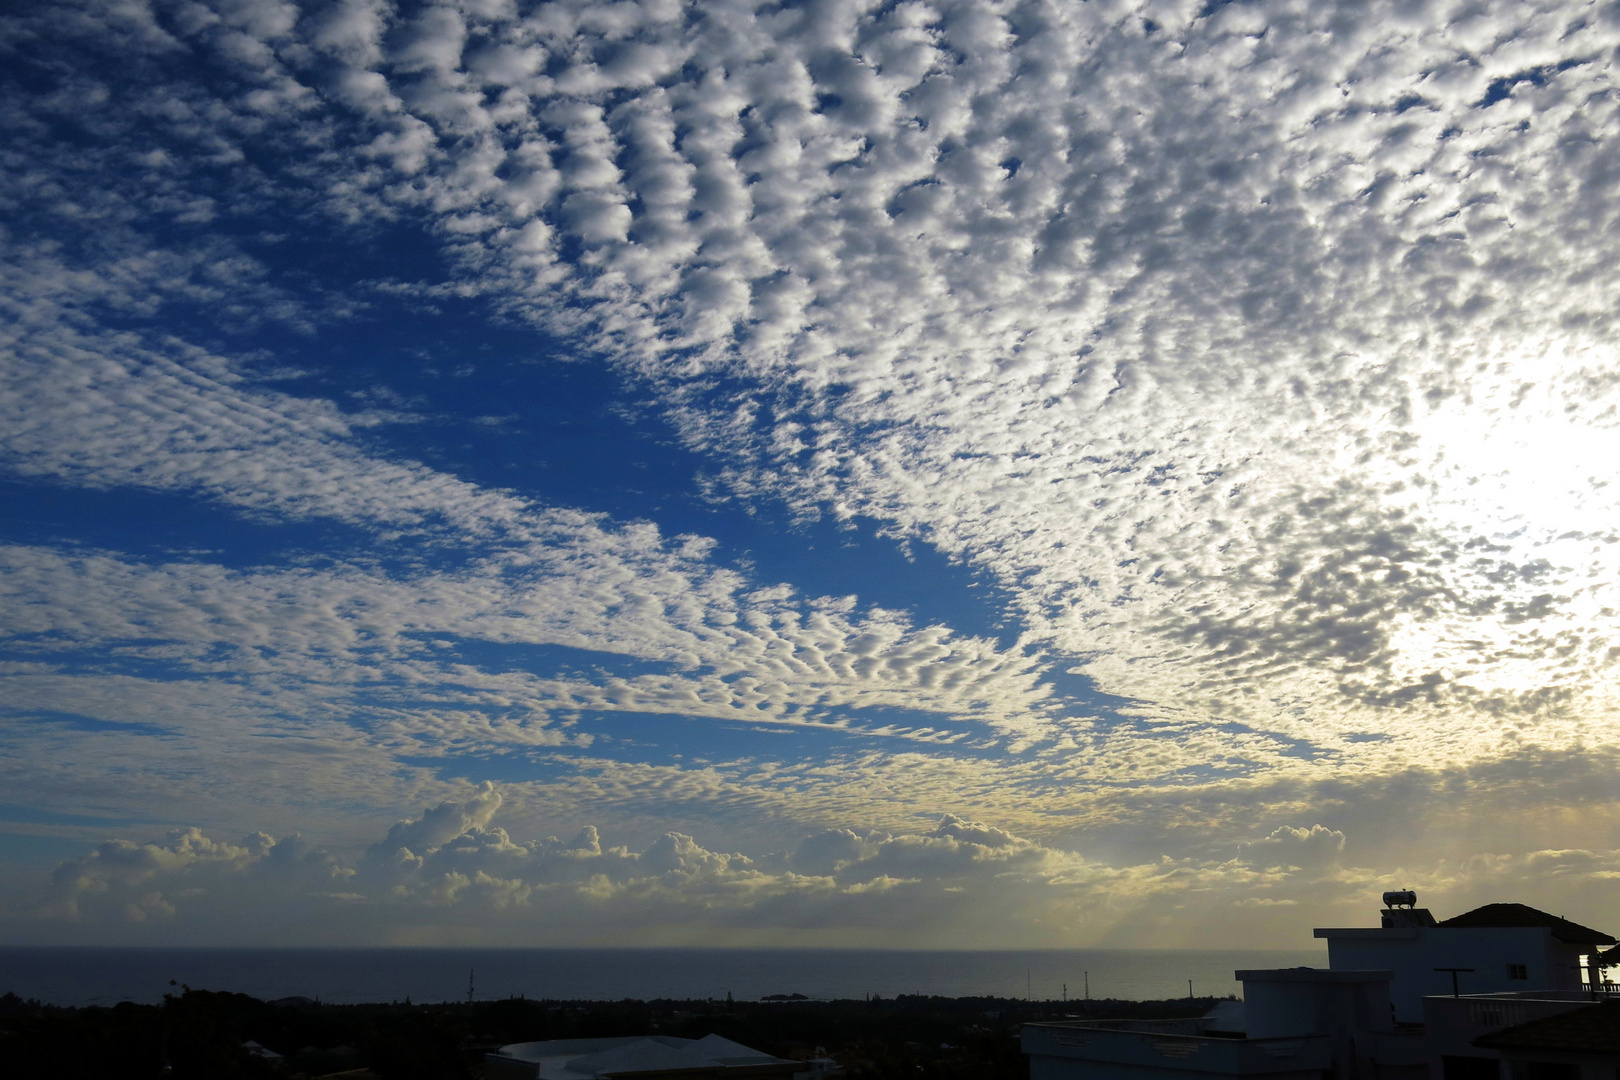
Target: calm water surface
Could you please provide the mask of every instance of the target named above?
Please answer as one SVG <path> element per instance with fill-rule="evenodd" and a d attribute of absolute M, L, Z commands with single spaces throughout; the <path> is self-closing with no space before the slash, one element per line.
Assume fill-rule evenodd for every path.
<path fill-rule="evenodd" d="M 1317 950 L 1116 950 L 912 951 L 772 949 L 468 949 L 444 948 L 311 949 L 13 948 L 0 948 L 0 990 L 61 1005 L 113 1004 L 121 1000 L 157 1002 L 173 980 L 200 989 L 237 991 L 265 999 L 299 995 L 336 1003 L 465 1000 L 471 969 L 476 997 L 596 1000 L 672 998 L 757 998 L 772 993 L 801 993 L 814 998 L 860 998 L 868 994 L 1058 998 L 1090 996 L 1142 1000 L 1185 996 L 1189 978 L 1198 996 L 1240 993 L 1234 969 L 1327 965 L 1325 953 Z"/>

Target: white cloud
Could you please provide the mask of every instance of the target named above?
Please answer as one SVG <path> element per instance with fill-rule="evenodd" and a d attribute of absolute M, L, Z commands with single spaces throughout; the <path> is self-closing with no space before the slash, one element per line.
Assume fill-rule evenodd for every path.
<path fill-rule="evenodd" d="M 85 2 L 10 15 L 0 27 L 7 56 L 71 55 L 47 90 L 5 104 L 0 194 L 8 210 L 0 466 L 35 483 L 175 492 L 266 518 L 340 520 L 416 567 L 387 573 L 364 551 L 306 566 L 237 568 L 36 546 L 6 548 L 0 612 L 21 665 L 4 671 L 15 747 L 69 738 L 49 710 L 161 732 L 168 746 L 99 737 L 158 773 L 162 750 L 217 764 L 263 733 L 352 759 L 376 808 L 448 794 L 395 757 L 591 749 L 565 778 L 522 795 L 548 810 L 596 791 L 627 817 L 677 793 L 691 805 L 768 805 L 774 821 L 823 832 L 789 859 L 818 888 L 900 897 L 955 865 L 1041 864 L 1043 846 L 956 822 L 920 837 L 900 825 L 953 805 L 1044 838 L 1074 826 L 1217 831 L 1228 852 L 1262 809 L 1268 830 L 1232 862 L 1247 875 L 1338 872 L 1380 817 L 1368 794 L 1436 775 L 1494 792 L 1559 775 L 1564 796 L 1602 801 L 1569 750 L 1614 746 L 1615 406 L 1612 138 L 1616 21 L 1570 5 L 1370 6 L 1354 21 L 1329 6 L 958 2 L 773 9 L 715 4 L 330 4 L 128 5 Z M 380 451 L 365 433 L 391 417 L 268 389 L 216 337 L 258 324 L 313 329 L 358 308 L 361 295 L 483 298 L 611 365 L 714 463 L 710 493 L 748 505 L 775 499 L 805 517 L 876 518 L 894 542 L 924 541 L 983 570 L 1006 590 L 1026 631 L 1014 648 L 895 613 L 800 595 L 715 564 L 709 542 L 543 504 Z M 669 715 L 882 735 L 872 756 L 651 766 L 616 757 L 581 715 Z M 450 280 L 301 285 L 236 235 L 270 207 L 280 228 L 429 229 L 456 264 Z M 461 642 L 568 647 L 643 662 L 630 673 L 524 674 L 468 661 Z M 490 860 L 445 864 L 429 890 L 442 907 L 485 893 L 516 911 L 545 887 Z M 669 840 L 659 858 L 722 889 L 789 889 L 780 874 Z M 61 764 L 13 770 L 42 799 L 93 790 L 94 754 L 62 753 Z M 1072 715 L 1049 681 L 1069 668 L 1128 700 L 1115 716 Z M 276 782 L 289 802 L 337 789 L 320 769 Z M 148 890 L 119 901 L 156 923 L 185 907 Z M 1514 852 L 1565 844 L 1545 825 L 1511 824 Z M 1436 823 L 1488 849 L 1479 818 L 1437 810 Z M 604 896 L 630 887 L 603 869 Z"/>
<path fill-rule="evenodd" d="M 1261 867 L 1287 866 L 1319 868 L 1338 861 L 1344 849 L 1345 833 L 1317 824 L 1308 829 L 1286 826 L 1280 827 L 1263 839 L 1239 845 L 1239 858 Z"/>
<path fill-rule="evenodd" d="M 1501 6 L 1340 23 L 1330 10 L 1232 4 L 1206 17 L 1189 5 L 963 4 L 773 13 L 628 10 L 613 19 L 563 4 L 537 12 L 413 8 L 384 47 L 375 14 L 341 7 L 305 31 L 343 63 L 336 114 L 397 173 L 326 174 L 351 213 L 427 212 L 474 279 L 560 331 L 585 333 L 623 369 L 659 385 L 692 445 L 731 460 L 730 491 L 788 499 L 806 513 L 867 514 L 979 563 L 1013 587 L 1034 634 L 1115 692 L 1156 704 L 1164 716 L 1216 715 L 1347 753 L 1356 733 L 1423 734 L 1451 757 L 1501 752 L 1525 736 L 1552 744 L 1608 730 L 1585 717 L 1605 709 L 1607 502 L 1579 462 L 1609 457 L 1607 317 L 1615 267 L 1590 223 L 1608 213 L 1599 147 L 1613 27 L 1559 8 Z M 259 79 L 304 78 L 292 45 L 255 60 Z M 1571 454 L 1535 450 L 1564 429 L 1577 432 Z M 742 380 L 715 402 L 709 375 Z"/>
<path fill-rule="evenodd" d="M 901 614 L 877 610 L 863 615 L 783 591 L 760 595 L 738 575 L 703 563 L 704 544 L 686 539 L 665 545 L 650 528 L 610 529 L 583 516 L 552 530 L 551 543 L 448 572 L 400 579 L 363 567 L 235 572 L 196 562 L 145 566 L 102 555 L 68 556 L 42 548 L 5 548 L 0 558 L 10 569 L 0 600 L 11 613 L 12 647 L 40 656 L 114 647 L 124 656 L 166 661 L 187 675 L 279 681 L 289 693 L 300 683 L 371 685 L 383 674 L 439 681 L 448 702 L 491 703 L 498 697 L 534 713 L 586 709 L 709 716 L 784 724 L 853 722 L 830 709 L 885 707 L 938 713 L 940 735 L 966 720 L 1024 739 L 1053 722 L 1051 694 L 1035 664 L 1019 653 L 939 627 L 916 627 Z M 461 640 L 517 645 L 554 645 L 669 665 L 669 674 L 575 677 L 484 670 L 464 663 L 455 644 Z M 886 728 L 925 735 L 912 721 Z M 20 682 L 40 677 L 32 670 L 13 676 Z"/>
<path fill-rule="evenodd" d="M 402 855 L 408 858 L 411 851 L 422 852 L 441 849 L 451 841 L 488 825 L 500 806 L 501 796 L 487 783 L 477 794 L 463 803 L 443 803 L 426 811 L 421 818 L 396 824 L 384 839 L 371 849 L 369 855 L 379 858 Z"/>
<path fill-rule="evenodd" d="M 488 785 L 397 825 L 355 865 L 297 838 L 277 841 L 259 832 L 234 845 L 211 840 L 193 828 L 150 843 L 111 842 L 56 869 L 48 902 L 28 917 L 39 934 L 68 921 L 91 927 L 165 923 L 151 932 L 189 941 L 218 934 L 261 909 L 281 909 L 276 932 L 293 941 L 357 934 L 368 940 L 431 940 L 434 933 L 512 942 L 577 941 L 610 931 L 615 941 L 689 940 L 694 926 L 702 940 L 736 940 L 736 934 L 770 934 L 811 943 L 831 933 L 855 934 L 868 943 L 944 943 L 965 934 L 995 942 L 1189 944 L 1199 940 L 1201 918 L 1226 911 L 1225 940 L 1278 946 L 1283 928 L 1301 931 L 1325 916 L 1375 906 L 1377 878 L 1370 870 L 1332 867 L 1344 836 L 1332 830 L 1283 828 L 1245 848 L 1240 860 L 1149 858 L 1112 866 L 948 814 L 928 832 L 845 830 L 807 836 L 794 852 L 750 856 L 709 850 L 689 835 L 669 831 L 640 851 L 602 846 L 592 828 L 573 839 L 514 840 L 492 820 L 502 805 L 502 794 Z M 1562 851 L 1490 856 L 1395 871 L 1421 883 L 1431 904 L 1454 904 L 1556 860 L 1569 880 L 1564 896 L 1590 909 L 1620 866 L 1616 851 Z M 1256 870 L 1279 847 L 1330 849 L 1316 868 Z M 1184 908 L 1195 901 L 1203 914 L 1191 916 Z"/>

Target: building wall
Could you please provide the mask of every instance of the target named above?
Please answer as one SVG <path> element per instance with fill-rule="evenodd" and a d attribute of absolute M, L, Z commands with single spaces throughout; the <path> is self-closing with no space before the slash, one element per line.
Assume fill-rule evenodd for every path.
<path fill-rule="evenodd" d="M 1207 1038 L 1160 1030 L 1161 1025 L 1148 1022 L 1114 1022 L 1125 1026 L 1059 1023 L 1028 1023 L 1021 1031 L 1022 1048 L 1030 1060 L 1032 1080 L 1216 1080 L 1220 1077 L 1253 1077 L 1265 1080 L 1319 1080 L 1332 1065 L 1329 1041 L 1319 1037 L 1261 1040 Z M 1174 1021 L 1162 1027 L 1178 1027 Z"/>
<path fill-rule="evenodd" d="M 536 1063 L 519 1061 L 509 1057 L 505 1057 L 495 1054 L 486 1054 L 483 1074 L 489 1080 L 535 1080 L 539 1073 L 539 1067 Z"/>
<path fill-rule="evenodd" d="M 1030 1055 L 1030 1080 L 1218 1080 L 1218 1074 L 1172 1069 L 1158 1069 L 1135 1064 L 1035 1055 Z M 1323 1071 L 1319 1069 L 1304 1069 L 1263 1074 L 1263 1080 L 1323 1080 Z M 1242 1074 L 1227 1074 L 1234 1077 Z"/>
<path fill-rule="evenodd" d="M 1422 1022 L 1424 996 L 1452 994 L 1451 975 L 1433 970 L 1438 967 L 1474 968 L 1472 972 L 1459 974 L 1459 989 L 1462 995 L 1533 990 L 1581 990 L 1580 958 L 1587 949 L 1556 941 L 1545 927 L 1475 928 L 1417 927 L 1318 932 L 1328 940 L 1330 969 L 1337 970 L 1387 969 L 1396 972 L 1390 993 L 1397 1019 L 1406 1022 Z M 1524 965 L 1527 979 L 1510 979 L 1508 964 Z"/>
<path fill-rule="evenodd" d="M 1312 983 L 1250 979 L 1243 982 L 1248 1038 L 1266 1038 L 1315 1034 L 1328 1035 L 1338 1041 L 1353 1038 L 1357 1032 L 1390 1031 L 1393 1027 L 1390 1012 L 1389 983 L 1384 981 Z"/>
<path fill-rule="evenodd" d="M 1620 1077 L 1620 1054 L 1576 1054 L 1545 1051 L 1513 1051 L 1505 1057 L 1503 1074 L 1506 1080 L 1615 1080 Z"/>
<path fill-rule="evenodd" d="M 1500 1051 L 1474 1046 L 1473 1040 L 1493 1031 L 1588 1006 L 1590 999 L 1578 992 L 1565 992 L 1568 996 L 1561 999 L 1526 997 L 1465 998 L 1455 999 L 1447 996 L 1432 996 L 1424 1000 L 1425 1037 L 1429 1058 L 1429 1072 L 1433 1080 L 1470 1080 L 1475 1076 L 1498 1080 Z M 1611 1075 L 1603 1080 L 1618 1080 Z"/>

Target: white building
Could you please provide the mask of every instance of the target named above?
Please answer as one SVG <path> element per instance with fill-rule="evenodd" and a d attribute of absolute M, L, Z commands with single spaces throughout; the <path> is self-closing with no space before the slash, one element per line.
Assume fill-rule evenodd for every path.
<path fill-rule="evenodd" d="M 1620 1080 L 1602 1049 L 1604 1032 L 1614 1029 L 1616 1065 L 1620 1065 L 1620 1001 L 1584 1016 L 1579 1026 L 1558 1016 L 1588 1009 L 1613 986 L 1600 980 L 1601 968 L 1620 962 L 1620 949 L 1599 953 L 1614 937 L 1520 904 L 1492 904 L 1438 923 L 1410 892 L 1387 893 L 1379 927 L 1315 930 L 1329 945 L 1329 970 L 1304 968 L 1237 972 L 1245 998 L 1202 1018 L 1171 1021 L 1073 1021 L 1025 1024 L 1021 1037 L 1033 1080 L 1210 1080 L 1248 1076 L 1258 1080 Z M 1567 1035 L 1570 1052 L 1558 1057 L 1550 1043 Z"/>
<path fill-rule="evenodd" d="M 1429 995 L 1535 991 L 1581 991 L 1597 970 L 1599 948 L 1616 944 L 1615 937 L 1518 903 L 1492 903 L 1438 923 L 1427 909 L 1416 908 L 1413 892 L 1386 893 L 1380 927 L 1315 929 L 1314 936 L 1328 941 L 1330 970 L 1382 969 L 1394 972 L 1390 994 L 1398 1021 L 1423 1022 L 1423 998 Z"/>

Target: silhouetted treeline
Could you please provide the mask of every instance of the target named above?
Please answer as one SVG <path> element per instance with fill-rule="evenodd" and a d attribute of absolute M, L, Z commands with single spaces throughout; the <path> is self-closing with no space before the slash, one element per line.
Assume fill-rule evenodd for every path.
<path fill-rule="evenodd" d="M 1016 1040 L 1019 1026 L 1036 1019 L 1192 1016 L 1205 1012 L 1215 1000 L 1035 1002 L 997 998 L 945 998 L 910 995 L 867 1001 L 671 1001 L 569 1002 L 514 999 L 470 1003 L 333 1005 L 301 1000 L 271 1003 L 240 994 L 182 989 L 159 1004 L 65 1009 L 22 1000 L 12 993 L 0 998 L 0 1057 L 7 1075 L 24 1080 L 144 1080 L 168 1076 L 176 1080 L 293 1080 L 343 1074 L 347 1080 L 473 1080 L 481 1075 L 483 1054 L 508 1043 L 553 1039 L 659 1034 L 696 1038 L 713 1033 L 778 1056 L 807 1060 L 823 1052 L 837 1060 L 850 1080 L 944 1078 L 1025 1080 L 1029 1072 Z M 280 1056 L 266 1059 L 245 1046 L 250 1041 Z"/>

